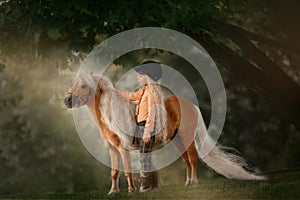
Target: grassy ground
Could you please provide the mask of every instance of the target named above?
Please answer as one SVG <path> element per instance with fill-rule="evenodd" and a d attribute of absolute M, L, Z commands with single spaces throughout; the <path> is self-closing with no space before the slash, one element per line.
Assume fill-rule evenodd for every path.
<path fill-rule="evenodd" d="M 143 194 L 137 193 L 128 194 L 126 190 L 122 189 L 120 193 L 111 196 L 107 196 L 106 193 L 94 191 L 69 194 L 60 193 L 62 194 L 40 195 L 0 195 L 1 198 L 26 198 L 61 199 L 300 199 L 300 172 L 295 172 L 293 173 L 288 173 L 270 176 L 269 180 L 265 181 L 245 181 L 229 180 L 221 177 L 209 179 L 199 180 L 199 182 L 196 186 L 185 187 L 181 185 L 175 185 L 163 186 L 161 189 L 148 192 Z"/>

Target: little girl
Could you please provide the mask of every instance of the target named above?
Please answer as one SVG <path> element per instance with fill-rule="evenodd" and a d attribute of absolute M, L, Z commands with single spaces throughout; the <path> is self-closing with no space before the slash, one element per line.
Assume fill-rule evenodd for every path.
<path fill-rule="evenodd" d="M 150 190 L 158 186 L 158 180 L 157 173 L 154 168 L 151 157 L 152 148 L 156 139 L 162 139 L 163 130 L 157 129 L 162 127 L 163 116 L 159 110 L 157 105 L 163 106 L 163 98 L 161 90 L 159 84 L 156 82 L 162 77 L 162 69 L 160 63 L 153 61 L 146 61 L 139 66 L 134 69 L 138 73 L 137 78 L 142 88 L 136 92 L 128 92 L 116 89 L 116 93 L 120 96 L 129 100 L 138 102 L 136 106 L 136 111 L 137 127 L 134 139 L 133 144 L 137 142 L 139 137 L 140 160 L 141 164 L 140 180 L 141 180 L 140 192 L 145 192 Z"/>

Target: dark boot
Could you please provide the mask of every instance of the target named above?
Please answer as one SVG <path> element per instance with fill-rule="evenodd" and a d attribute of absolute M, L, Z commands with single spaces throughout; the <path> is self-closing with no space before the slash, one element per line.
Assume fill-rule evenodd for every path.
<path fill-rule="evenodd" d="M 140 175 L 140 187 L 139 192 L 146 192 L 151 190 L 155 188 L 159 188 L 158 172 L 156 171 L 152 171 L 154 172 L 141 172 Z"/>

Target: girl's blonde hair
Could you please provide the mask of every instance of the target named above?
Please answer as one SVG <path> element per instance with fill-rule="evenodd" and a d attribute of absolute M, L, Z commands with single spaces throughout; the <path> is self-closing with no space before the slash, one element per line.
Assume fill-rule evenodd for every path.
<path fill-rule="evenodd" d="M 154 96 L 155 101 L 156 103 L 155 108 L 156 130 L 156 139 L 163 141 L 166 141 L 167 139 L 167 116 L 165 107 L 164 102 L 164 97 L 160 86 L 157 82 L 152 79 L 147 75 L 145 75 L 150 91 Z"/>

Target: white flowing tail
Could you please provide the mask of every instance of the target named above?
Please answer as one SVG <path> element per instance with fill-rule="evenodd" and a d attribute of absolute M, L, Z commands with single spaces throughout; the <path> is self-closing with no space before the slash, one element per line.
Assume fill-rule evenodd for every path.
<path fill-rule="evenodd" d="M 195 106 L 197 110 L 198 114 L 198 127 L 196 131 L 195 140 L 195 145 L 199 158 L 203 160 L 206 164 L 218 173 L 226 177 L 231 179 L 250 180 L 265 180 L 266 177 L 249 172 L 244 168 L 250 168 L 246 163 L 244 159 L 238 156 L 231 153 L 225 152 L 226 148 L 217 143 L 211 150 L 207 155 L 201 155 L 200 151 L 204 141 L 205 137 L 210 137 L 207 133 L 207 130 L 205 125 L 201 114 L 199 108 Z M 206 141 L 213 140 L 209 138 L 210 139 Z"/>

